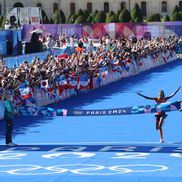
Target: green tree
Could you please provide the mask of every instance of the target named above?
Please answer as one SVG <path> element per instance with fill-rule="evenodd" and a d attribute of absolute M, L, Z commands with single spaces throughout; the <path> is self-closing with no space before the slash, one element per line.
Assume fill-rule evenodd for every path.
<path fill-rule="evenodd" d="M 172 13 L 171 20 L 172 21 L 181 21 L 181 16 L 179 11 L 175 12 L 173 15 Z"/>
<path fill-rule="evenodd" d="M 85 15 L 82 9 L 79 9 L 77 13 L 78 16 L 85 16 Z"/>
<path fill-rule="evenodd" d="M 53 15 L 53 20 L 54 24 L 60 24 L 60 12 L 57 10 L 56 10 Z"/>
<path fill-rule="evenodd" d="M 5 18 L 7 17 L 3 17 L 2 21 L 1 26 L 3 29 L 5 27 L 5 23 L 7 19 Z"/>
<path fill-rule="evenodd" d="M 110 12 L 106 15 L 109 17 L 113 16 L 114 15 L 115 15 L 114 11 L 110 10 L 112 11 L 108 11 Z"/>
<path fill-rule="evenodd" d="M 178 6 L 176 5 L 173 10 L 171 16 L 177 12 L 181 11 L 180 10 Z"/>
<path fill-rule="evenodd" d="M 105 12 L 101 10 L 100 12 L 99 10 L 99 12 L 96 16 L 94 20 L 95 20 L 96 23 L 105 23 L 106 21 L 106 16 Z"/>
<path fill-rule="evenodd" d="M 88 18 L 90 14 L 88 10 L 84 10 L 84 14 L 86 19 Z"/>
<path fill-rule="evenodd" d="M 42 14 L 42 19 L 44 24 L 49 23 L 49 19 L 47 15 L 43 9 L 41 10 Z"/>
<path fill-rule="evenodd" d="M 68 17 L 67 15 L 66 22 L 68 24 L 70 19 L 74 13 L 70 13 Z"/>
<path fill-rule="evenodd" d="M 131 16 L 130 12 L 126 9 L 123 9 L 120 14 L 119 17 L 119 22 L 124 22 L 122 23 L 126 22 L 130 22 L 131 20 Z"/>
<path fill-rule="evenodd" d="M 119 10 L 116 12 L 116 16 L 119 20 L 119 16 L 122 11 L 123 10 Z"/>
<path fill-rule="evenodd" d="M 92 20 L 91 22 L 92 24 L 97 22 L 94 21 L 96 20 Z"/>
<path fill-rule="evenodd" d="M 113 11 L 109 11 L 109 13 L 107 13 L 106 18 L 106 23 L 110 23 L 111 21 L 111 17 L 112 17 L 116 19 L 116 17 L 114 12 Z M 115 17 L 114 17 L 114 16 L 115 16 Z"/>
<path fill-rule="evenodd" d="M 170 17 L 167 15 L 166 14 L 163 20 L 165 22 L 170 21 Z"/>
<path fill-rule="evenodd" d="M 92 15 L 88 15 L 90 16 L 87 18 L 87 23 L 92 23 L 93 22 L 93 18 Z"/>
<path fill-rule="evenodd" d="M 132 22 L 143 22 L 143 18 L 141 10 L 138 4 L 136 2 L 132 10 L 131 15 L 132 18 Z"/>
<path fill-rule="evenodd" d="M 49 22 L 50 24 L 54 24 L 53 18 L 50 18 Z"/>
<path fill-rule="evenodd" d="M 97 15 L 99 12 L 100 11 L 96 10 L 91 14 L 94 22 L 95 22 L 95 19 Z"/>
<path fill-rule="evenodd" d="M 4 17 L 2 16 L 0 16 L 0 27 L 2 27 L 2 25 Z"/>
<path fill-rule="evenodd" d="M 117 19 L 116 15 L 111 15 L 113 16 L 107 17 L 106 22 L 107 23 L 117 23 L 118 21 L 118 17 Z"/>
<path fill-rule="evenodd" d="M 61 9 L 60 12 L 60 23 L 64 24 L 66 22 L 66 18 L 64 13 Z"/>
<path fill-rule="evenodd" d="M 41 19 L 43 20 L 43 24 L 49 24 L 50 22 L 47 16 L 45 16 Z"/>
<path fill-rule="evenodd" d="M 93 18 L 95 18 L 95 16 L 100 12 L 97 10 L 95 10 L 92 15 Z"/>
<path fill-rule="evenodd" d="M 150 15 L 147 20 L 149 22 L 161 22 L 161 15 L 159 13 L 155 13 L 157 14 Z"/>
<path fill-rule="evenodd" d="M 77 18 L 79 16 L 75 13 L 72 13 L 74 14 L 70 17 L 69 22 L 71 24 L 73 24 Z"/>
<path fill-rule="evenodd" d="M 86 23 L 85 17 L 82 15 L 81 15 L 77 17 L 74 23 L 75 24 L 79 24 Z"/>
<path fill-rule="evenodd" d="M 182 19 L 182 11 L 178 12 L 180 13 L 181 21 Z"/>

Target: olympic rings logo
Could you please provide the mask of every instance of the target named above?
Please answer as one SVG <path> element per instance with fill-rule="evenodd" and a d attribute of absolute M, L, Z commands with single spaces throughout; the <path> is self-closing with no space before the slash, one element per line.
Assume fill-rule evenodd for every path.
<path fill-rule="evenodd" d="M 73 113 L 76 115 L 80 115 L 83 114 L 83 111 L 74 111 Z"/>
<path fill-rule="evenodd" d="M 119 175 L 129 173 L 139 173 L 156 172 L 163 171 L 168 169 L 168 167 L 162 165 L 148 164 L 130 164 L 106 167 L 101 165 L 91 164 L 63 164 L 52 166 L 45 167 L 37 165 L 23 164 L 24 165 L 18 164 L 16 165 L 0 165 L 0 174 L 3 173 L 7 173 L 13 175 L 48 175 L 68 173 L 68 172 L 79 175 Z"/>

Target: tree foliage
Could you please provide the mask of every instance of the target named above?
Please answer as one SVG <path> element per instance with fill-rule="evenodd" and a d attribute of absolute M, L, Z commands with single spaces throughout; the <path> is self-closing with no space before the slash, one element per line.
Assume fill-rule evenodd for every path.
<path fill-rule="evenodd" d="M 120 14 L 119 17 L 119 22 L 124 22 L 122 23 L 126 22 L 130 22 L 131 20 L 131 16 L 130 12 L 126 9 L 123 9 Z"/>
<path fill-rule="evenodd" d="M 181 21 L 181 15 L 179 11 L 175 12 L 173 15 L 172 13 L 171 20 L 172 21 Z"/>
<path fill-rule="evenodd" d="M 122 11 L 123 10 L 119 10 L 116 12 L 116 16 L 119 20 L 119 16 Z"/>
<path fill-rule="evenodd" d="M 110 10 L 112 11 L 108 11 L 110 12 L 106 15 L 109 17 L 113 16 L 114 15 L 115 15 L 114 11 Z"/>
<path fill-rule="evenodd" d="M 47 16 L 45 16 L 41 19 L 43 20 L 43 24 L 49 24 L 50 22 Z"/>
<path fill-rule="evenodd" d="M 96 10 L 92 13 L 92 17 L 95 22 L 95 19 L 97 15 L 99 12 L 100 11 Z"/>
<path fill-rule="evenodd" d="M 170 17 L 167 15 L 165 15 L 163 21 L 165 22 L 170 21 Z"/>
<path fill-rule="evenodd" d="M 78 16 L 85 16 L 85 15 L 82 9 L 79 9 L 77 13 Z"/>
<path fill-rule="evenodd" d="M 93 22 L 93 18 L 92 15 L 88 15 L 90 16 L 87 18 L 87 23 L 92 23 Z"/>
<path fill-rule="evenodd" d="M 118 19 L 115 14 L 111 16 L 109 16 L 107 17 L 106 22 L 107 23 L 117 23 L 118 21 Z"/>
<path fill-rule="evenodd" d="M 157 14 L 154 14 L 148 17 L 147 21 L 150 22 L 161 22 L 161 15 L 159 13 L 155 13 Z"/>
<path fill-rule="evenodd" d="M 86 19 L 88 18 L 90 14 L 88 10 L 84 10 L 84 14 Z"/>
<path fill-rule="evenodd" d="M 105 23 L 106 21 L 106 16 L 105 12 L 101 10 L 102 11 L 99 11 L 96 15 L 95 19 L 94 19 L 96 23 Z"/>
<path fill-rule="evenodd" d="M 176 5 L 173 10 L 171 16 L 177 12 L 181 11 L 180 10 L 178 6 Z"/>
<path fill-rule="evenodd" d="M 70 20 L 70 19 L 74 13 L 70 13 L 69 16 L 66 17 L 66 23 L 68 24 Z"/>
<path fill-rule="evenodd" d="M 46 24 L 50 22 L 48 17 L 44 10 L 43 9 L 41 10 L 42 14 L 42 18 L 43 24 Z"/>
<path fill-rule="evenodd" d="M 53 20 L 54 24 L 59 24 L 60 22 L 60 12 L 57 10 L 56 10 L 53 15 Z"/>
<path fill-rule="evenodd" d="M 61 9 L 60 12 L 60 23 L 65 23 L 66 22 L 66 18 L 64 13 Z"/>
<path fill-rule="evenodd" d="M 50 18 L 49 22 L 51 23 L 49 24 L 54 24 L 54 22 L 52 18 Z"/>
<path fill-rule="evenodd" d="M 132 22 L 143 22 L 143 18 L 141 10 L 138 4 L 136 2 L 132 10 L 131 15 L 132 18 Z"/>
<path fill-rule="evenodd" d="M 85 16 L 81 15 L 77 17 L 74 23 L 77 24 L 79 24 L 86 23 Z"/>
<path fill-rule="evenodd" d="M 74 23 L 78 16 L 76 13 L 73 13 L 69 20 L 69 23 L 72 24 Z"/>
<path fill-rule="evenodd" d="M 2 16 L 0 16 L 0 27 L 3 27 L 3 23 L 4 17 Z"/>

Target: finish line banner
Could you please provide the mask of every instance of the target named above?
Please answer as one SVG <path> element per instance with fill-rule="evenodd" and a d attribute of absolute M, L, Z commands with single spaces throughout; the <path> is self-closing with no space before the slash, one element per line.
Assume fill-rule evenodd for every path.
<path fill-rule="evenodd" d="M 181 109 L 181 101 L 177 101 L 175 102 L 166 102 L 166 103 L 142 106 L 138 106 L 121 108 L 106 109 L 100 110 L 73 110 L 59 109 L 55 109 L 48 107 L 19 107 L 19 111 L 22 116 L 97 116 L 116 115 L 122 115 L 141 114 L 151 113 L 162 112 L 166 112 L 175 111 Z"/>

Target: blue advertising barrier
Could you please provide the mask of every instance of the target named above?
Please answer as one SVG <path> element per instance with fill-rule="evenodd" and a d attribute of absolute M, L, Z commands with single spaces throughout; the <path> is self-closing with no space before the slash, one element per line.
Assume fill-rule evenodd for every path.
<path fill-rule="evenodd" d="M 4 30 L 0 31 L 0 54 L 3 55 L 7 55 L 8 51 L 7 50 L 8 44 L 11 44 L 12 43 L 13 52 L 12 53 L 14 56 L 18 54 L 18 43 L 22 41 L 22 37 L 21 34 L 22 36 L 21 30 Z"/>
<path fill-rule="evenodd" d="M 0 55 L 6 55 L 7 53 L 7 42 L 5 41 L 1 41 L 0 39 Z"/>
<path fill-rule="evenodd" d="M 182 44 L 178 44 L 177 46 L 176 53 L 178 54 L 182 54 Z"/>

